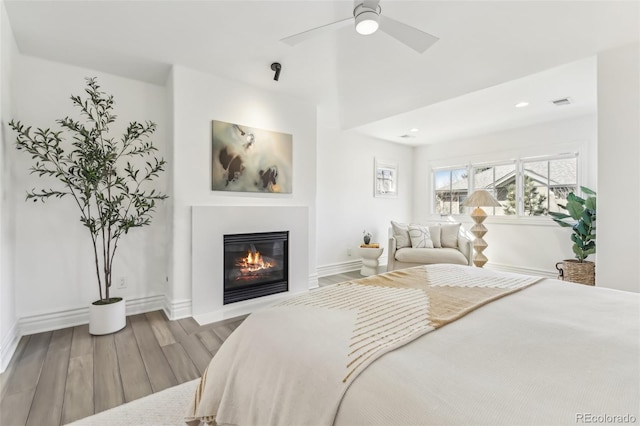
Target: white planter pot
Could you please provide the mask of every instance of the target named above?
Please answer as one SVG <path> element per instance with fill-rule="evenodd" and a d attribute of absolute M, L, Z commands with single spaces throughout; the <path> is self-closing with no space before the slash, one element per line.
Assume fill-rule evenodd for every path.
<path fill-rule="evenodd" d="M 89 332 L 93 335 L 101 335 L 113 333 L 120 330 L 126 326 L 126 305 L 123 298 L 119 301 L 114 303 L 99 305 L 95 304 L 95 302 L 90 305 L 90 311 Z"/>

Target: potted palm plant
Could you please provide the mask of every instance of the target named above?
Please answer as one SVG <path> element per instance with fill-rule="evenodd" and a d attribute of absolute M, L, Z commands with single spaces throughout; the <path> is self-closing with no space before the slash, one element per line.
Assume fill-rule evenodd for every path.
<path fill-rule="evenodd" d="M 586 197 L 581 197 L 572 192 L 568 195 L 566 205 L 559 205 L 562 209 L 566 210 L 568 214 L 560 212 L 548 212 L 559 226 L 572 228 L 571 239 L 573 243 L 572 249 L 577 259 L 567 259 L 556 264 L 560 277 L 569 281 L 591 285 L 595 285 L 595 263 L 586 260 L 589 255 L 596 253 L 596 192 L 586 187 L 580 187 L 582 192 Z"/>
<path fill-rule="evenodd" d="M 71 101 L 80 111 L 82 121 L 67 117 L 55 121 L 63 130 L 56 131 L 25 126 L 19 121 L 12 120 L 8 125 L 17 133 L 16 148 L 27 153 L 32 157 L 31 173 L 40 177 L 57 179 L 61 185 L 58 189 L 34 189 L 27 192 L 26 200 L 45 202 L 51 198 L 71 198 L 80 210 L 80 221 L 91 235 L 99 299 L 90 305 L 90 333 L 98 335 L 112 333 L 124 327 L 126 323 L 124 300 L 120 297 L 113 297 L 110 293 L 114 260 L 120 239 L 132 229 L 149 225 L 157 202 L 166 198 L 165 194 L 148 187 L 164 170 L 165 160 L 154 155 L 157 150 L 148 138 L 157 130 L 154 122 L 130 122 L 121 138 L 109 137 L 109 126 L 116 121 L 113 96 L 101 91 L 96 78 L 86 78 L 85 98 L 71 95 Z M 63 139 L 65 132 L 71 136 L 71 140 Z"/>

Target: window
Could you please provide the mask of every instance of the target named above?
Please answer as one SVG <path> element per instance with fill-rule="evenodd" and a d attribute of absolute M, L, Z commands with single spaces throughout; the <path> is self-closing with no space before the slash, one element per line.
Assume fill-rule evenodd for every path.
<path fill-rule="evenodd" d="M 512 214 L 511 211 L 515 212 L 515 196 L 512 201 L 509 198 L 511 192 L 515 193 L 516 183 L 516 162 L 508 164 L 500 165 L 492 165 L 472 166 L 473 184 L 473 189 L 485 189 L 494 195 L 498 201 L 502 204 L 502 207 L 486 207 L 484 209 L 488 215 L 503 215 Z"/>
<path fill-rule="evenodd" d="M 445 168 L 434 170 L 434 213 L 443 215 L 464 213 L 461 204 L 474 189 L 485 189 L 492 193 L 503 207 L 488 207 L 484 209 L 488 215 L 505 216 L 547 216 L 549 211 L 555 212 L 560 211 L 559 204 L 565 205 L 568 194 L 578 189 L 577 168 L 577 154 L 532 158 L 500 164 L 472 164 L 468 167 Z"/>
<path fill-rule="evenodd" d="M 467 198 L 469 186 L 468 173 L 467 168 L 457 168 L 455 169 L 437 170 L 434 174 L 435 212 L 442 215 L 455 214 L 462 214 L 462 209 L 461 203 Z"/>
<path fill-rule="evenodd" d="M 566 199 L 569 193 L 577 190 L 577 157 L 573 156 L 569 158 L 552 158 L 544 160 L 526 160 L 522 161 L 524 182 L 523 191 L 523 215 L 531 216 L 547 215 L 549 211 L 556 212 L 560 211 L 558 204 L 566 205 Z"/>

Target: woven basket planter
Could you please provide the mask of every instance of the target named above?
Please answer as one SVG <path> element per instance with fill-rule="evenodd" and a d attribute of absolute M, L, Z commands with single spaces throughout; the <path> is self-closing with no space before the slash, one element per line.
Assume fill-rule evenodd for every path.
<path fill-rule="evenodd" d="M 559 279 L 588 285 L 595 285 L 595 262 L 587 261 L 580 262 L 575 259 L 567 259 L 562 262 L 559 262 L 555 265 L 559 272 Z"/>

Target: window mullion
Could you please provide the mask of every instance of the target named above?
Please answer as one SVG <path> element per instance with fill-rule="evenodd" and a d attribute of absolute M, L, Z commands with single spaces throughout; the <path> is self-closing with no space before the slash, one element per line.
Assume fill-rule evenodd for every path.
<path fill-rule="evenodd" d="M 518 159 L 518 165 L 517 169 L 518 171 L 516 175 L 516 201 L 517 199 L 516 208 L 517 209 L 516 216 L 520 217 L 524 216 L 524 202 L 523 198 L 524 196 L 524 192 L 523 188 L 525 179 L 524 176 L 524 164 Z"/>
<path fill-rule="evenodd" d="M 547 195 L 546 193 L 547 198 L 546 202 L 547 206 L 547 212 L 548 212 L 550 208 L 551 192 L 551 161 L 547 161 Z"/>
<path fill-rule="evenodd" d="M 450 187 L 449 192 L 449 207 L 448 212 L 449 210 L 449 215 L 451 215 L 453 211 L 453 171 L 452 169 L 449 173 L 449 183 Z"/>
<path fill-rule="evenodd" d="M 495 165 L 492 169 L 492 184 L 491 182 L 492 190 L 492 195 L 495 197 L 497 197 L 496 184 L 496 170 Z M 492 213 L 494 217 L 496 214 L 496 208 L 494 207 L 492 207 Z"/>

